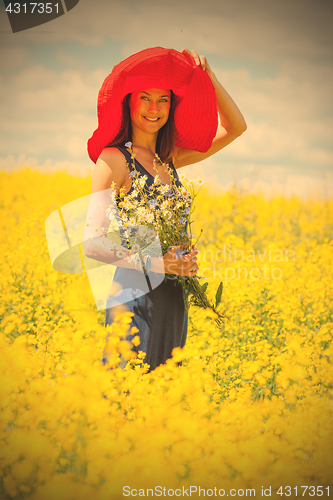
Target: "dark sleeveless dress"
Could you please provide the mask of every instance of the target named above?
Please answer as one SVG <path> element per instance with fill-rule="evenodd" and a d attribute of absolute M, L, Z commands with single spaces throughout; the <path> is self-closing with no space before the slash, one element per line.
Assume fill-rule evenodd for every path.
<path fill-rule="evenodd" d="M 176 347 L 183 347 L 186 342 L 188 322 L 188 314 L 185 307 L 182 288 L 173 275 L 164 275 L 167 279 L 160 282 L 163 275 L 159 275 L 159 285 L 137 298 L 137 283 L 145 279 L 143 274 L 127 268 L 117 267 L 114 275 L 113 282 L 119 283 L 128 295 L 125 306 L 128 311 L 134 313 L 130 327 L 137 327 L 139 332 L 126 338 L 130 341 L 135 336 L 140 336 L 140 346 L 132 346 L 135 352 L 143 351 L 146 355 L 144 362 L 150 365 L 149 371 L 153 370 L 172 356 L 172 350 Z M 105 326 L 112 324 L 114 317 L 117 313 L 114 297 L 108 295 L 105 322 Z M 135 159 L 135 166 L 140 175 L 149 176 L 145 183 L 149 187 L 154 183 L 154 177 Z M 133 170 L 131 156 L 125 147 L 117 147 L 124 155 L 131 171 Z M 176 170 L 171 161 L 169 165 L 173 172 L 177 187 L 182 186 Z M 149 272 L 150 281 L 154 282 L 155 273 Z M 103 362 L 107 363 L 107 357 L 103 357 Z M 131 193 L 133 186 L 127 194 Z M 135 285 L 131 285 L 135 280 Z"/>

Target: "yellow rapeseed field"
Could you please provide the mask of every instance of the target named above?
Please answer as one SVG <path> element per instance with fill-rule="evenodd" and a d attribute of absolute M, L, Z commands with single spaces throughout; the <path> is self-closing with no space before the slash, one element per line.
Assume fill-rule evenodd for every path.
<path fill-rule="evenodd" d="M 124 371 L 117 366 L 121 355 L 129 359 L 128 345 L 123 339 L 130 321 L 129 314 L 118 315 L 110 330 L 111 366 L 103 366 L 101 360 L 105 342 L 104 311 L 97 310 L 86 274 L 65 274 L 54 271 L 50 262 L 45 234 L 45 220 L 58 207 L 90 193 L 90 179 L 73 178 L 65 173 L 45 175 L 27 169 L 11 174 L 1 173 L 1 376 L 0 390 L 1 410 L 1 498 L 44 500 L 100 500 L 121 499 L 131 494 L 139 496 L 244 497 L 296 498 L 296 494 L 305 498 L 333 496 L 333 371 L 332 318 L 333 202 L 278 198 L 268 200 L 262 195 L 252 195 L 233 190 L 225 194 L 209 192 L 203 188 L 198 197 L 194 216 L 196 234 L 204 230 L 198 245 L 200 252 L 200 275 L 208 277 L 211 299 L 221 279 L 224 284 L 222 307 L 230 319 L 219 329 L 208 311 L 191 309 L 187 346 L 174 351 L 174 358 L 148 375 L 139 359 L 130 359 Z"/>

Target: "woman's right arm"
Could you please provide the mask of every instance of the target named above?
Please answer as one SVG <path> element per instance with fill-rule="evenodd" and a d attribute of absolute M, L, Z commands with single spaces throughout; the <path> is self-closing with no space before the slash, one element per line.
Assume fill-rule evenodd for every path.
<path fill-rule="evenodd" d="M 109 264 L 113 264 L 118 260 L 111 241 L 106 236 L 110 224 L 110 220 L 106 212 L 106 208 L 111 207 L 117 208 L 112 193 L 117 196 L 121 187 L 123 187 L 128 177 L 125 162 L 123 161 L 121 152 L 115 148 L 105 148 L 98 159 L 95 166 L 92 177 L 91 196 L 85 226 L 84 239 L 85 255 L 90 258 Z M 114 190 L 110 188 L 112 184 L 115 186 Z"/>

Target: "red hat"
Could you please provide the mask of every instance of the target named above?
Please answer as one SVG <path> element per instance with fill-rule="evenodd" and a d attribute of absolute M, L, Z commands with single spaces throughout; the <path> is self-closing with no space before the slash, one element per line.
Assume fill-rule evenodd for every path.
<path fill-rule="evenodd" d="M 215 89 L 207 73 L 197 66 L 193 58 L 189 54 L 179 52 L 173 49 L 167 49 L 160 47 L 146 49 L 132 55 L 113 67 L 112 71 L 104 81 L 98 95 L 98 127 L 88 142 L 88 153 L 91 159 L 95 164 L 103 149 L 114 139 L 120 130 L 122 122 L 122 103 L 125 96 L 130 93 L 148 88 L 170 89 L 177 96 L 174 116 L 175 128 L 175 145 L 187 149 L 205 152 L 210 148 L 217 129 L 218 121 Z"/>

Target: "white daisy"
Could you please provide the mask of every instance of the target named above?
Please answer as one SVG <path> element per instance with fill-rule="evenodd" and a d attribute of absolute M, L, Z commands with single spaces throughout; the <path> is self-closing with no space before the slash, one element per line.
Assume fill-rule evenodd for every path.
<path fill-rule="evenodd" d="M 138 232 L 139 237 L 143 237 L 147 236 L 148 228 L 145 226 L 140 226 Z"/>
<path fill-rule="evenodd" d="M 123 249 L 122 248 L 116 251 L 116 256 L 120 259 L 125 258 L 127 256 L 127 252 Z"/>
<path fill-rule="evenodd" d="M 131 217 L 128 222 L 128 225 L 131 226 L 135 226 L 136 224 L 136 219 L 133 217 Z"/>
<path fill-rule="evenodd" d="M 150 228 L 148 228 L 147 231 L 147 237 L 151 238 L 155 238 L 157 235 L 156 231 L 154 229 Z"/>
<path fill-rule="evenodd" d="M 139 184 L 142 189 L 146 183 L 146 180 L 149 178 L 146 175 L 142 176 L 139 180 Z"/>
<path fill-rule="evenodd" d="M 168 208 L 168 204 L 169 205 L 167 200 L 166 200 L 162 202 L 161 207 L 162 211 Z"/>

